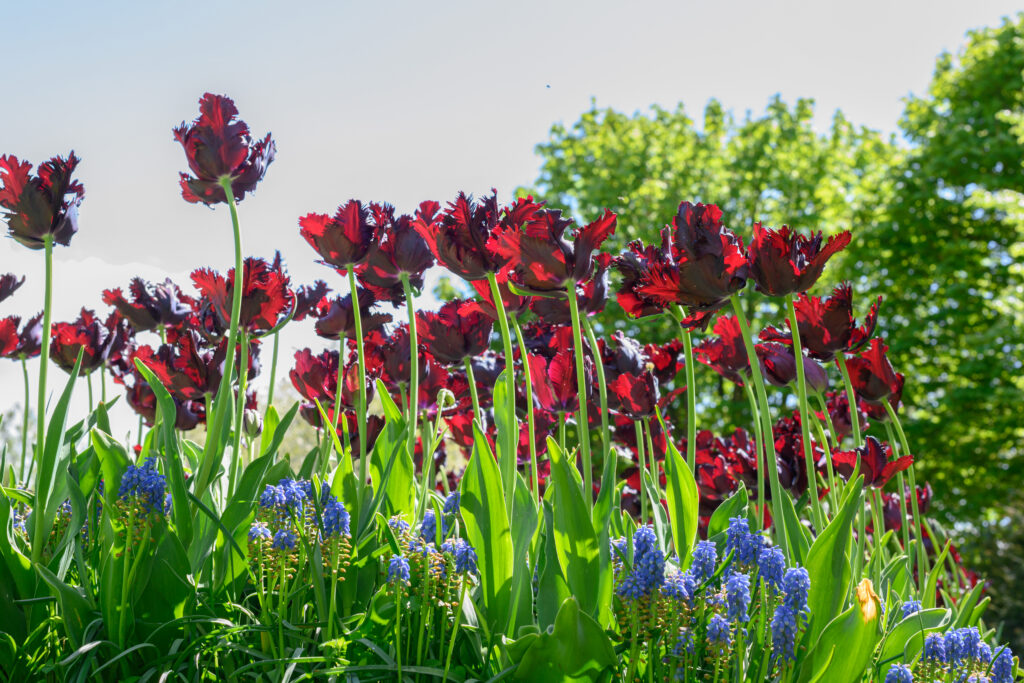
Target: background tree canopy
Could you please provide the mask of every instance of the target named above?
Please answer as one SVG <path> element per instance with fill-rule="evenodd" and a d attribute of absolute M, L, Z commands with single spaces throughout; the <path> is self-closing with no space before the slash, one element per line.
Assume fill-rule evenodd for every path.
<path fill-rule="evenodd" d="M 853 125 L 838 111 L 827 134 L 812 127 L 813 100 L 801 99 L 791 106 L 775 97 L 762 115 L 736 120 L 716 99 L 708 103 L 699 126 L 680 105 L 672 111 L 657 107 L 631 116 L 594 105 L 569 128 L 557 123 L 537 150 L 544 162 L 533 187 L 519 189 L 592 221 L 605 206 L 620 214 L 612 249 L 621 249 L 632 238 L 652 242 L 683 199 L 719 204 L 730 227 L 747 239 L 753 222 L 834 233 L 847 228 L 854 232 L 854 246 L 831 264 L 815 293 L 822 294 L 843 278 L 855 282 L 857 313 L 862 316 L 873 296 L 885 295 L 879 323 L 896 367 L 908 376 L 905 392 L 907 434 L 924 476 L 935 489 L 936 506 L 944 519 L 979 523 L 996 515 L 994 504 L 1019 487 L 1024 425 L 1018 414 L 1024 397 L 1024 324 L 1024 165 L 1024 19 L 1024 14 L 995 28 L 971 32 L 961 53 L 940 55 L 928 93 L 909 99 L 900 126 L 906 142 L 887 139 L 876 131 Z M 743 406 L 724 385 L 717 401 L 703 405 L 700 427 L 722 429 L 748 425 Z M 600 322 L 647 335 L 671 336 L 673 328 L 666 320 L 630 320 L 620 308 L 610 304 Z M 780 309 L 751 311 L 755 328 L 783 319 Z M 713 372 L 698 372 L 699 384 L 719 383 Z"/>

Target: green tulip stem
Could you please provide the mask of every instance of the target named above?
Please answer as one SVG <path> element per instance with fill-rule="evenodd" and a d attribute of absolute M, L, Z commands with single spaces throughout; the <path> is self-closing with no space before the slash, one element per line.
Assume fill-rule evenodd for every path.
<path fill-rule="evenodd" d="M 234 483 L 238 481 L 241 469 L 240 456 L 242 435 L 244 431 L 244 411 L 245 407 L 248 376 L 249 354 L 249 339 L 247 330 L 241 329 L 239 335 L 240 359 L 238 373 L 238 394 L 236 398 L 235 415 L 235 426 L 232 450 L 232 482 L 231 489 L 234 490 Z"/>
<path fill-rule="evenodd" d="M 824 530 L 826 521 L 818 493 L 817 480 L 817 469 L 814 461 L 811 437 L 804 359 L 796 311 L 792 293 L 785 295 L 786 304 L 790 320 L 790 325 L 797 376 L 797 389 L 801 419 L 802 441 L 813 515 L 818 533 Z"/>
<path fill-rule="evenodd" d="M 609 423 L 609 418 L 606 377 L 603 362 L 595 362 L 595 370 L 598 382 L 599 396 L 599 403 L 601 411 L 602 439 L 602 458 L 610 458 L 611 442 Z M 599 347 L 592 326 L 587 318 L 583 316 L 581 320 L 582 328 L 594 353 L 597 354 Z"/>
<path fill-rule="evenodd" d="M 356 425 L 359 438 L 360 453 L 359 470 L 359 509 L 361 510 L 367 487 L 368 466 L 366 432 L 368 415 L 365 360 L 364 353 L 362 324 L 354 264 L 349 264 L 347 269 L 354 316 L 358 371 L 358 397 Z M 339 357 L 339 379 L 337 391 L 341 394 L 343 385 L 342 378 L 344 359 L 342 353 Z"/>
<path fill-rule="evenodd" d="M 857 408 L 857 401 L 844 355 L 841 353 L 836 356 L 836 361 L 840 369 L 843 379 L 847 397 L 854 444 L 856 448 L 863 446 L 863 441 L 860 427 L 859 416 L 859 412 Z"/>
<path fill-rule="evenodd" d="M 512 520 L 517 462 L 518 425 L 516 417 L 515 399 L 514 359 L 507 315 L 495 274 L 491 272 L 487 276 L 501 334 L 506 367 L 505 372 L 507 403 L 504 407 L 507 412 L 507 427 L 500 436 L 505 446 L 499 464 L 507 507 L 508 519 Z"/>
<path fill-rule="evenodd" d="M 753 423 L 755 440 L 755 459 L 757 463 L 756 471 L 757 477 L 757 509 L 759 513 L 759 530 L 763 528 L 765 519 L 765 468 L 762 464 L 768 462 L 763 454 L 765 450 L 764 437 L 761 426 L 756 398 L 749 382 L 744 382 L 743 386 L 749 402 Z"/>
<path fill-rule="evenodd" d="M 275 331 L 273 335 L 273 341 L 270 373 L 268 393 L 266 402 L 268 410 L 273 405 L 273 401 L 275 389 L 277 365 L 279 349 L 279 331 Z"/>
<path fill-rule="evenodd" d="M 480 409 L 477 386 L 476 387 L 475 376 L 471 362 L 471 357 L 465 356 L 463 360 L 471 395 L 472 403 L 474 414 L 474 419 L 479 425 L 482 431 L 485 429 L 482 413 Z"/>
<path fill-rule="evenodd" d="M 681 307 L 676 305 L 673 314 L 680 326 L 684 350 L 685 360 L 687 411 L 687 463 L 692 473 L 696 474 L 696 405 L 695 372 L 691 330 L 682 324 L 686 314 Z"/>
<path fill-rule="evenodd" d="M 593 512 L 593 479 L 589 432 L 589 424 L 587 412 L 586 387 L 587 388 L 579 309 L 575 287 L 575 283 L 570 282 L 567 288 L 569 300 L 576 361 L 577 386 L 579 398 L 579 407 L 577 419 L 577 426 L 583 463 L 584 496 L 587 503 L 588 514 Z"/>
<path fill-rule="evenodd" d="M 641 502 L 641 508 L 640 525 L 645 524 L 647 519 L 647 499 L 643 479 L 643 475 L 646 470 L 644 440 L 644 432 L 642 420 L 634 420 L 634 426 L 637 445 L 638 463 L 640 474 L 640 482 L 638 494 Z"/>
<path fill-rule="evenodd" d="M 455 620 L 448 648 L 445 664 L 444 674 L 442 683 L 446 683 L 448 679 L 452 659 L 456 641 L 461 623 L 463 608 L 463 603 L 467 592 L 468 576 L 462 576 L 460 595 L 458 604 L 456 608 Z"/>
<path fill-rule="evenodd" d="M 520 353 L 524 376 L 530 460 L 531 474 L 531 486 L 539 503 L 540 499 L 538 467 L 537 460 L 535 432 L 535 421 L 533 400 L 532 377 L 527 350 L 518 321 L 515 316 L 511 316 L 510 321 L 516 337 Z"/>
<path fill-rule="evenodd" d="M 907 470 L 909 481 L 912 512 L 916 526 L 917 548 L 919 581 L 921 588 L 921 593 L 923 596 L 926 577 L 929 571 L 929 563 L 924 546 L 923 519 L 920 512 L 917 494 L 916 476 L 913 463 Z M 892 425 L 895 429 L 904 455 L 910 455 L 907 439 L 897 414 L 887 398 L 883 402 Z M 905 495 L 901 485 L 900 496 Z M 905 509 L 904 503 L 901 499 L 901 507 Z"/>
<path fill-rule="evenodd" d="M 409 408 L 409 418 L 412 422 L 409 429 L 409 457 L 414 458 L 418 421 L 419 366 L 418 337 L 414 307 L 414 295 L 408 273 L 401 271 L 400 276 L 406 301 L 409 331 L 410 353 L 410 377 L 408 402 Z"/>
<path fill-rule="evenodd" d="M 825 452 L 825 459 L 827 471 L 828 483 L 828 492 L 826 496 L 829 502 L 831 512 L 834 515 L 837 509 L 837 497 L 836 482 L 832 460 L 832 456 L 827 436 L 821 422 L 813 412 L 809 412 L 808 415 L 815 429 L 817 437 L 822 445 Z"/>
<path fill-rule="evenodd" d="M 733 307 L 740 326 L 744 344 L 747 354 L 758 403 L 765 454 L 764 465 L 768 472 L 772 495 L 777 496 L 789 495 L 782 488 L 778 478 L 777 462 L 767 397 L 763 378 L 749 328 L 738 293 L 731 296 Z M 788 561 L 790 558 L 790 549 L 786 530 L 780 508 L 773 506 L 774 510 L 772 517 L 778 546 L 782 549 Z"/>
<path fill-rule="evenodd" d="M 28 441 L 30 389 L 29 379 L 26 356 L 21 353 L 20 362 L 23 376 L 24 396 L 21 435 L 21 460 L 19 472 L 23 482 L 27 484 L 26 471 L 26 465 L 28 446 Z"/>
<path fill-rule="evenodd" d="M 44 461 L 46 417 L 46 383 L 51 337 L 51 324 L 53 265 L 53 238 L 51 234 L 47 234 L 43 237 L 45 250 L 45 278 L 43 324 L 42 328 L 37 405 L 36 456 L 36 466 L 41 466 Z M 37 563 L 41 560 L 47 534 L 51 531 L 43 526 L 45 515 L 37 513 L 33 515 L 34 521 L 33 530 L 32 561 Z M 40 489 L 38 480 L 35 488 Z M 40 498 L 40 502 L 47 502 Z"/>

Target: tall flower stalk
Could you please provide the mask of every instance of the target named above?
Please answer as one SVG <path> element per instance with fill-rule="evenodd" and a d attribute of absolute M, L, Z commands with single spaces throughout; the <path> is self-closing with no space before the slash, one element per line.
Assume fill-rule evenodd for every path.
<path fill-rule="evenodd" d="M 577 428 L 583 465 L 584 497 L 586 501 L 588 512 L 593 512 L 593 485 L 592 458 L 590 449 L 589 428 L 586 397 L 581 394 L 577 416 Z M 584 349 L 582 341 L 580 319 L 575 284 L 571 284 L 568 289 L 572 328 L 575 352 L 577 384 L 581 389 L 586 386 L 586 377 L 584 365 Z"/>
<path fill-rule="evenodd" d="M 505 446 L 502 460 L 500 464 L 506 503 L 508 507 L 509 519 L 512 519 L 517 458 L 518 424 L 515 407 L 515 385 L 512 347 L 508 319 L 495 273 L 488 272 L 487 277 L 498 318 L 506 362 L 505 373 L 506 393 L 507 397 L 504 409 L 507 415 L 507 427 L 502 439 Z M 578 325 L 575 329 L 578 338 Z M 495 411 L 500 408 L 496 404 Z"/>

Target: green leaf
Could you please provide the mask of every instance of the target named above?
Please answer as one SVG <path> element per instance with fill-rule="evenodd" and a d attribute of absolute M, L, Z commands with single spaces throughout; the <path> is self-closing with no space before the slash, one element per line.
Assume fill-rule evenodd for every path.
<path fill-rule="evenodd" d="M 513 679 L 540 683 L 552 683 L 609 680 L 619 661 L 607 634 L 598 623 L 580 608 L 575 598 L 569 597 L 561 604 L 552 629 L 538 634 L 532 633 L 524 637 L 524 643 L 518 648 L 511 648 L 510 652 L 520 656 Z"/>
<path fill-rule="evenodd" d="M 541 627 L 545 629 L 554 624 L 557 613 L 556 607 L 560 606 L 571 594 L 561 569 L 558 559 L 553 530 L 554 526 L 552 504 L 547 501 L 543 501 L 544 521 L 542 551 L 542 555 L 538 563 L 540 570 L 537 601 L 538 622 Z"/>
<path fill-rule="evenodd" d="M 809 638 L 812 643 L 822 631 L 826 624 L 842 611 L 851 581 L 851 568 L 848 555 L 848 548 L 853 536 L 853 521 L 862 502 L 863 478 L 859 477 L 852 483 L 848 485 L 846 498 L 833 519 L 817 538 L 807 555 L 805 566 L 811 579 L 808 601 L 811 617 L 809 628 Z"/>
<path fill-rule="evenodd" d="M 571 592 L 579 599 L 581 608 L 604 625 L 609 625 L 611 616 L 610 612 L 612 581 L 610 562 L 602 566 L 598 537 L 594 532 L 584 492 L 573 472 L 575 468 L 567 461 L 560 447 L 552 438 L 548 436 L 547 443 L 551 466 L 551 477 L 555 490 L 553 532 L 558 560 Z"/>
<path fill-rule="evenodd" d="M 864 673 L 868 668 L 880 636 L 881 604 L 868 579 L 864 579 L 856 588 L 854 605 L 838 616 L 825 626 L 800 668 L 798 683 L 805 683 L 813 679 L 826 680 L 830 683 L 856 683 L 862 680 Z M 839 658 L 834 657 L 835 652 L 842 653 Z M 829 675 L 821 677 L 826 670 Z"/>
<path fill-rule="evenodd" d="M 669 438 L 664 466 L 665 466 L 668 509 L 676 552 L 684 568 L 689 564 L 696 539 L 699 521 L 699 496 L 697 486 L 692 473 L 676 447 Z"/>
<path fill-rule="evenodd" d="M 464 473 L 460 487 L 462 516 L 466 525 L 466 537 L 481 559 L 480 572 L 482 600 L 489 629 L 493 632 L 509 623 L 509 619 L 514 553 L 500 473 L 493 454 L 479 425 L 474 421 L 474 451 Z"/>
<path fill-rule="evenodd" d="M 877 680 L 883 680 L 888 670 L 896 660 L 911 662 L 923 646 L 924 634 L 937 630 L 948 622 L 950 615 L 949 610 L 941 609 L 926 609 L 915 613 L 899 622 L 886 636 L 879 650 L 878 660 L 880 664 Z"/>
<path fill-rule="evenodd" d="M 715 509 L 710 519 L 708 527 L 708 538 L 712 539 L 727 530 L 730 518 L 745 514 L 748 501 L 748 496 L 745 486 L 740 481 L 738 489 Z"/>
<path fill-rule="evenodd" d="M 35 568 L 39 575 L 49 586 L 53 595 L 57 598 L 60 605 L 61 620 L 73 648 L 77 648 L 83 644 L 83 637 L 86 627 L 94 619 L 95 609 L 77 587 L 70 586 L 60 579 L 42 564 L 36 564 Z"/>

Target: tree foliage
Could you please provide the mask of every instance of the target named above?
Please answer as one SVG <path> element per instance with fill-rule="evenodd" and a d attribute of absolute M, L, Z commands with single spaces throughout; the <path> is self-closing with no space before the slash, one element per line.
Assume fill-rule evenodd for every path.
<path fill-rule="evenodd" d="M 629 115 L 593 105 L 572 126 L 554 125 L 548 140 L 536 147 L 543 163 L 534 187 L 520 189 L 592 220 L 606 206 L 621 216 L 613 250 L 638 237 L 653 242 L 682 199 L 719 204 L 731 228 L 748 237 L 753 222 L 833 233 L 846 228 L 855 232 L 854 246 L 830 267 L 815 293 L 842 279 L 853 280 L 862 312 L 875 294 L 885 295 L 880 324 L 898 369 L 906 374 L 907 432 L 920 467 L 935 489 L 937 507 L 950 519 L 975 519 L 1020 476 L 1024 425 L 1018 414 L 1024 398 L 1024 302 L 1024 77 L 1024 15 L 995 28 L 971 32 L 961 53 L 940 55 L 928 93 L 909 99 L 900 126 L 907 144 L 899 145 L 875 131 L 854 125 L 837 111 L 827 132 L 817 132 L 812 124 L 814 101 L 802 98 L 790 106 L 776 96 L 762 115 L 736 119 L 714 99 L 706 106 L 700 126 L 680 106 Z M 675 333 L 668 321 L 629 321 L 619 307 L 610 304 L 601 322 L 649 336 Z M 742 405 L 722 390 L 720 402 L 704 406 L 701 426 L 742 424 Z M 782 313 L 772 308 L 750 312 L 760 323 L 781 321 Z M 697 373 L 702 384 L 718 381 L 707 373 Z M 732 413 L 721 411 L 722 402 L 731 402 Z"/>

